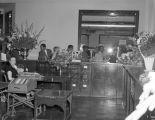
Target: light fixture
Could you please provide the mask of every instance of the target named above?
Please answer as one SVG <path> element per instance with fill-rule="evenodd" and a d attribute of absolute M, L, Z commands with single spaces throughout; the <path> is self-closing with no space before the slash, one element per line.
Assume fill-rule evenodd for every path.
<path fill-rule="evenodd" d="M 72 84 L 73 87 L 76 87 L 76 84 Z"/>
<path fill-rule="evenodd" d="M 83 87 L 86 88 L 88 86 L 85 84 L 83 84 Z"/>
<path fill-rule="evenodd" d="M 116 27 L 125 28 L 133 28 L 137 26 L 133 25 L 118 25 L 104 24 L 81 24 L 82 27 L 113 27 L 118 28 Z"/>
<path fill-rule="evenodd" d="M 9 14 L 9 18 L 13 17 L 11 16 L 13 15 Z"/>
<path fill-rule="evenodd" d="M 112 48 L 108 48 L 107 51 L 108 53 L 112 53 L 113 51 L 113 49 Z"/>
<path fill-rule="evenodd" d="M 113 12 L 109 13 L 110 16 L 116 16 L 117 14 Z"/>

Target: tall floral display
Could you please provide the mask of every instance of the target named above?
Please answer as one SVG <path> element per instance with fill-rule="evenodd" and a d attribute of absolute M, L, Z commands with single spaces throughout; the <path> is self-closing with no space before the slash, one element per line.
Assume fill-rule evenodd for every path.
<path fill-rule="evenodd" d="M 38 41 L 38 39 L 42 32 L 44 28 L 43 28 L 38 32 L 34 31 L 33 28 L 34 30 L 33 25 L 33 23 L 30 25 L 27 24 L 27 21 L 24 27 L 24 25 L 21 25 L 20 29 L 16 24 L 14 31 L 12 33 L 12 43 L 13 47 L 17 49 L 21 52 L 21 55 L 25 60 L 28 55 L 29 50 L 31 50 L 35 48 L 41 41 Z"/>
<path fill-rule="evenodd" d="M 155 57 L 155 34 L 146 32 L 141 32 L 143 33 L 138 34 L 137 44 L 140 52 L 144 60 L 145 67 L 146 71 L 151 71 L 153 70 L 153 66 Z"/>
<path fill-rule="evenodd" d="M 142 82 L 143 86 L 143 91 L 140 96 L 139 98 L 139 102 L 136 107 L 134 111 L 131 114 L 127 116 L 125 120 L 138 120 L 148 111 L 153 111 L 155 108 L 155 102 L 154 104 L 155 98 L 155 73 L 153 69 L 153 67 L 155 56 L 155 34 L 146 32 L 141 32 L 143 33 L 138 34 L 138 38 L 136 40 L 138 47 L 139 50 L 144 60 L 145 66 L 145 73 L 141 74 L 139 80 Z"/>

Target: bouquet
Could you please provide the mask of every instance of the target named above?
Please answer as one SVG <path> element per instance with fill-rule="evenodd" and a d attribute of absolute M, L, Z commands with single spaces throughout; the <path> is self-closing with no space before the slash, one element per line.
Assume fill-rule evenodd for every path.
<path fill-rule="evenodd" d="M 137 37 L 136 41 L 137 39 L 137 44 L 140 51 L 143 57 L 154 56 L 155 54 L 155 34 L 148 32 L 142 32 L 138 34 L 137 33 Z"/>
<path fill-rule="evenodd" d="M 140 101 L 139 101 L 138 105 L 137 105 L 135 110 L 128 116 L 127 116 L 125 120 L 137 120 L 141 118 L 148 110 L 151 111 L 153 111 L 155 107 L 154 101 L 155 99 L 155 91 L 154 87 L 155 81 L 155 72 L 152 71 L 155 57 L 155 34 L 146 32 L 141 32 L 143 33 L 138 34 L 138 38 L 134 40 L 136 40 L 138 47 L 138 48 L 144 60 L 146 71 L 145 69 L 145 73 L 141 74 L 139 78 L 139 79 L 142 83 L 143 87 L 143 91 L 139 98 Z"/>
<path fill-rule="evenodd" d="M 121 55 L 118 60 L 118 64 L 119 63 L 126 65 L 135 65 L 142 66 L 143 62 L 143 58 L 142 58 L 140 53 L 137 47 L 135 46 L 132 47 L 132 52 L 129 52 L 121 54 Z"/>
<path fill-rule="evenodd" d="M 33 22 L 30 26 L 26 23 L 28 22 L 26 22 L 25 28 L 22 24 L 20 29 L 16 24 L 14 31 L 12 33 L 12 37 L 11 35 L 12 41 L 12 43 L 13 47 L 19 50 L 24 49 L 31 50 L 35 48 L 38 44 L 41 44 L 39 43 L 43 41 L 38 42 L 38 39 L 44 29 L 44 26 L 38 33 L 33 31 Z"/>
<path fill-rule="evenodd" d="M 152 71 L 155 57 L 155 34 L 148 32 L 140 32 L 142 33 L 138 34 L 137 38 L 138 36 L 137 40 L 136 38 L 137 42 L 138 48 L 144 60 L 146 71 Z"/>
<path fill-rule="evenodd" d="M 59 51 L 53 61 L 50 62 L 52 62 L 57 66 L 66 66 L 70 61 L 69 62 L 69 57 L 66 50 L 64 49 L 63 48 L 60 52 Z"/>

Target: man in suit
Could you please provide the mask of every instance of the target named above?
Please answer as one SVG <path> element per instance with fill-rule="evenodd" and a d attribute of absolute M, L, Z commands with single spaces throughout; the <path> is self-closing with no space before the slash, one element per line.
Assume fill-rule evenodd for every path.
<path fill-rule="evenodd" d="M 40 46 L 40 50 L 38 58 L 39 61 L 47 61 L 51 59 L 52 55 L 52 51 L 50 49 L 46 49 L 46 44 L 41 44 Z"/>

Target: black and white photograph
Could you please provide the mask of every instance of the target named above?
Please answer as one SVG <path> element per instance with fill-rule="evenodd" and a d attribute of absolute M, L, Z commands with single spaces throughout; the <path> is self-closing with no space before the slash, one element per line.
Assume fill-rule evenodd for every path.
<path fill-rule="evenodd" d="M 155 0 L 0 0 L 0 120 L 155 120 Z"/>

